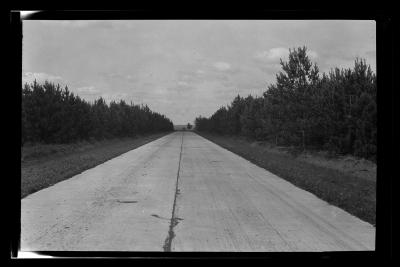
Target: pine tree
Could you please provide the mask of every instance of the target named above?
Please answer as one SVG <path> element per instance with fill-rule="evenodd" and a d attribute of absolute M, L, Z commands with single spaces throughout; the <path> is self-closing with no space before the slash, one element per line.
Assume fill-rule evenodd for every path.
<path fill-rule="evenodd" d="M 195 121 L 196 131 L 208 131 L 223 134 L 227 133 L 237 135 L 241 134 L 259 140 L 269 140 L 278 145 L 292 145 L 304 148 L 324 149 L 337 153 L 348 154 L 375 159 L 377 144 L 376 136 L 377 132 L 376 118 L 376 77 L 364 60 L 356 59 L 353 69 L 344 69 L 334 68 L 327 74 L 323 73 L 320 78 L 317 64 L 313 63 L 308 59 L 306 47 L 289 50 L 289 59 L 286 63 L 281 60 L 282 71 L 277 74 L 275 84 L 269 85 L 262 98 L 255 98 L 251 96 L 243 99 L 239 94 L 228 107 L 222 107 L 208 118 L 198 117 Z"/>

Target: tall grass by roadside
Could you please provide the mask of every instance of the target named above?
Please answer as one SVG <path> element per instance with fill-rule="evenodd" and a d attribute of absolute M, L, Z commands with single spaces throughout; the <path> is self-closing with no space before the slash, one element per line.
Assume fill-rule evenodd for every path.
<path fill-rule="evenodd" d="M 376 181 L 369 179 L 365 179 L 333 169 L 309 163 L 298 159 L 289 153 L 278 153 L 270 151 L 263 146 L 255 145 L 248 141 L 234 137 L 209 134 L 210 133 L 197 132 L 198 134 L 265 169 L 301 188 L 312 193 L 331 204 L 341 208 L 361 219 L 375 225 L 376 213 Z"/>

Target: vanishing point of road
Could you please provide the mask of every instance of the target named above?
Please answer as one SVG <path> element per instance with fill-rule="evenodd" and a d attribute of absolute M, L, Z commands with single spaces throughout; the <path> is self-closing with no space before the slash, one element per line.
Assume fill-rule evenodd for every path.
<path fill-rule="evenodd" d="M 375 249 L 375 227 L 328 203 L 238 156 L 192 132 L 175 132 L 119 156 L 60 183 L 32 194 L 21 200 L 21 251 L 229 251 L 342 251 Z"/>

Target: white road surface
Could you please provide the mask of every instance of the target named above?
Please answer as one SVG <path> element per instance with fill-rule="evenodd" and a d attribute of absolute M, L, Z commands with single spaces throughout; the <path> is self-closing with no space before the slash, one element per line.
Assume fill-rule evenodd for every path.
<path fill-rule="evenodd" d="M 128 152 L 60 183 L 32 194 L 21 200 L 21 251 L 229 251 L 346 251 L 375 249 L 375 228 L 369 224 L 303 190 L 192 132 L 175 132 Z"/>

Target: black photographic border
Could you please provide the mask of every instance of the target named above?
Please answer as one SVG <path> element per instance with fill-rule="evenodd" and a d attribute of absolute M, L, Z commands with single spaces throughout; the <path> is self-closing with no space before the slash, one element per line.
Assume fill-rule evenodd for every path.
<path fill-rule="evenodd" d="M 38 254 L 64 258 L 77 258 L 118 259 L 122 258 L 139 259 L 250 259 L 270 259 L 282 261 L 303 259 L 338 260 L 351 258 L 366 261 L 387 259 L 392 257 L 392 194 L 395 162 L 398 157 L 395 152 L 399 147 L 395 140 L 398 135 L 398 110 L 395 93 L 395 58 L 398 54 L 394 47 L 395 29 L 394 19 L 392 11 L 379 9 L 357 12 L 353 10 L 329 10 L 315 9 L 311 10 L 297 9 L 254 9 L 237 10 L 177 10 L 143 9 L 121 10 L 47 10 L 34 13 L 22 19 L 17 9 L 9 9 L 9 33 L 8 37 L 11 77 L 11 87 L 8 93 L 13 102 L 5 101 L 12 106 L 14 116 L 6 123 L 13 126 L 10 139 L 14 141 L 11 154 L 13 163 L 7 166 L 15 166 L 5 178 L 10 196 L 9 226 L 7 233 L 10 238 L 11 258 L 17 257 L 20 233 L 20 142 L 21 126 L 19 122 L 21 113 L 21 95 L 17 88 L 22 86 L 22 26 L 23 20 L 82 20 L 168 19 L 232 19 L 245 20 L 249 19 L 282 20 L 344 20 L 376 20 L 377 73 L 378 91 L 377 95 L 378 107 L 377 194 L 376 245 L 376 251 L 354 252 L 277 252 L 144 252 L 132 252 L 42 251 L 37 251 Z"/>

